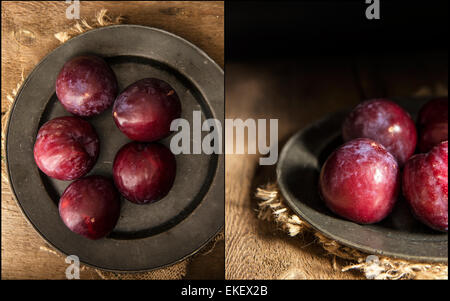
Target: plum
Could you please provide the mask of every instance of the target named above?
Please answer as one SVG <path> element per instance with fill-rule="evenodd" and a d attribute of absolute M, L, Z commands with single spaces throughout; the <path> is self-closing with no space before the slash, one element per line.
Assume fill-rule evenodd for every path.
<path fill-rule="evenodd" d="M 158 143 L 148 143 L 130 142 L 122 147 L 116 155 L 113 165 L 113 171 L 114 181 L 120 193 L 128 200 L 134 203 L 141 204 L 154 202 L 164 197 L 170 190 L 174 182 L 176 171 L 176 164 L 175 157 L 168 148 Z"/>
<path fill-rule="evenodd" d="M 120 204 L 119 195 L 111 181 L 101 176 L 89 176 L 75 181 L 68 186 L 63 193 L 60 199 L 59 206 L 59 213 L 62 220 L 67 227 L 72 231 L 87 238 L 95 240 L 104 237 L 113 230 L 118 220 L 120 212 Z"/>
<path fill-rule="evenodd" d="M 416 154 L 408 160 L 404 167 L 402 181 L 402 186 L 403 194 L 408 201 L 413 212 L 416 217 L 425 224 L 434 229 L 442 231 L 448 231 L 448 141 L 444 141 L 432 148 L 431 151 L 425 154 Z"/>
<path fill-rule="evenodd" d="M 162 80 L 151 78 L 145 78 L 134 83 L 127 87 L 117 98 L 113 107 L 113 118 L 118 128 L 127 136 L 132 140 L 144 142 L 150 142 L 161 139 L 169 135 L 170 131 L 170 125 L 173 120 L 179 118 L 181 113 L 181 104 L 176 92 L 169 84 Z"/>
<path fill-rule="evenodd" d="M 53 119 L 47 122 L 39 129 L 34 147 L 34 158 L 37 165 L 41 171 L 50 177 L 61 180 L 73 180 L 82 177 L 90 171 L 96 162 L 99 152 L 99 139 L 93 127 L 86 121 L 78 117 L 70 116 L 66 116 Z"/>
<path fill-rule="evenodd" d="M 427 124 L 419 130 L 419 139 L 418 148 L 420 152 L 425 153 L 429 151 L 436 145 L 444 141 L 448 141 L 448 122 L 433 122 Z"/>
<path fill-rule="evenodd" d="M 417 142 L 417 133 L 415 125 L 409 114 L 405 110 L 395 103 L 386 99 L 376 99 L 366 101 L 355 107 L 345 120 L 342 127 L 342 135 L 345 141 L 349 141 L 356 138 L 369 138 L 383 145 L 388 151 L 392 153 L 397 160 L 400 166 L 403 166 L 407 159 L 414 153 Z"/>
<path fill-rule="evenodd" d="M 433 99 L 425 104 L 420 110 L 418 119 L 419 137 L 419 141 L 418 145 L 419 151 L 424 153 L 427 152 L 436 145 L 443 141 L 448 141 L 448 97 L 444 97 Z"/>
<path fill-rule="evenodd" d="M 386 217 L 391 211 L 396 201 L 400 185 L 400 173 L 398 163 L 392 154 L 387 151 L 381 144 L 366 138 L 358 138 L 345 143 L 330 155 L 322 167 L 319 180 L 319 192 L 327 207 L 340 216 L 355 222 L 363 224 L 375 223 Z"/>
<path fill-rule="evenodd" d="M 437 122 L 444 122 L 442 121 L 448 122 L 448 97 L 442 97 L 436 98 L 431 100 L 424 105 L 420 110 L 418 120 L 418 125 L 423 126 L 430 123 Z"/>
<path fill-rule="evenodd" d="M 118 91 L 118 84 L 114 72 L 102 58 L 91 55 L 77 56 L 65 63 L 58 75 L 56 83 L 56 93 L 59 100 L 66 110 L 75 115 L 85 117 L 92 116 L 101 113 L 113 104 Z"/>

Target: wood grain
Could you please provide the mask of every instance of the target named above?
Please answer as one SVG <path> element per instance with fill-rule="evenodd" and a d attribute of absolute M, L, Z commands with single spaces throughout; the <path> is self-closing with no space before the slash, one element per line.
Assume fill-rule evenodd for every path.
<path fill-rule="evenodd" d="M 68 5 L 63 1 L 30 2 L 20 1 L 2 2 L 2 77 L 1 81 L 2 103 L 2 116 L 8 105 L 6 95 L 11 93 L 20 79 L 22 71 L 25 77 L 41 59 L 53 49 L 60 45 L 54 34 L 68 29 L 74 25 L 74 21 L 66 19 L 65 12 Z M 102 8 L 106 8 L 112 16 L 124 15 L 125 23 L 151 26 L 169 31 L 186 39 L 205 51 L 210 57 L 223 67 L 224 63 L 224 2 L 155 2 L 130 1 L 98 2 L 81 1 L 80 16 L 90 22 Z M 6 182 L 2 180 L 2 277 L 6 279 L 64 279 L 67 265 L 61 258 L 40 248 L 46 244 L 27 222 L 13 198 Z M 224 246 L 219 244 L 207 255 L 198 255 L 191 260 L 192 268 L 188 267 L 188 271 L 192 271 L 192 275 L 188 273 L 188 278 L 223 278 Z M 98 275 L 91 270 L 85 270 L 81 272 L 81 279 L 99 279 Z M 197 258 L 204 266 L 203 270 L 198 268 Z"/>
<path fill-rule="evenodd" d="M 407 97 L 440 96 L 448 94 L 448 53 L 438 52 L 406 53 L 391 53 L 382 55 L 362 54 L 356 57 L 315 57 L 311 55 L 294 59 L 227 63 L 226 72 L 226 118 L 279 118 L 279 150 L 291 135 L 309 123 L 336 111 L 356 104 L 363 99 L 382 96 L 393 97 Z M 265 221 L 258 220 L 255 213 L 256 202 L 253 198 L 256 186 L 275 180 L 274 167 L 259 167 L 257 160 L 259 155 L 227 155 L 225 163 L 226 167 L 226 236 L 225 261 L 226 279 L 363 279 L 360 273 L 342 273 L 339 268 L 334 268 L 332 259 L 309 236 L 292 238 L 276 229 L 275 225 Z M 345 263 L 338 260 L 337 267 Z"/>

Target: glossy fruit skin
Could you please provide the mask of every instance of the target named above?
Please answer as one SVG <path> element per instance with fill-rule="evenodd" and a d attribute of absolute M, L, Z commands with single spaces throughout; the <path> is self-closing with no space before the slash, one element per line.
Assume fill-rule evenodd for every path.
<path fill-rule="evenodd" d="M 425 104 L 420 110 L 418 119 L 419 137 L 419 141 L 418 145 L 419 151 L 424 153 L 429 151 L 436 145 L 443 141 L 448 141 L 448 98 L 446 97 L 439 98 L 433 99 Z"/>
<path fill-rule="evenodd" d="M 152 78 L 147 78 L 138 81 L 127 87 L 117 98 L 113 107 L 113 118 L 118 128 L 127 136 L 132 140 L 144 142 L 152 142 L 164 138 L 170 134 L 170 125 L 173 120 L 179 118 L 181 114 L 181 104 L 176 92 L 169 84 L 161 80 Z"/>
<path fill-rule="evenodd" d="M 390 153 L 380 144 L 370 139 L 364 138 L 358 138 L 344 144 L 331 154 L 323 166 L 319 177 L 319 191 L 321 196 L 328 208 L 340 216 L 360 224 L 366 224 L 375 223 L 383 219 L 391 212 L 396 201 L 400 186 L 400 173 L 398 164 L 394 156 Z"/>
<path fill-rule="evenodd" d="M 113 175 L 116 186 L 122 195 L 128 200 L 134 203 L 141 204 L 151 203 L 161 199 L 169 192 L 174 182 L 176 174 L 176 161 L 174 156 L 168 148 L 158 143 L 147 143 L 131 142 L 122 147 L 116 155 L 113 165 Z"/>
<path fill-rule="evenodd" d="M 96 162 L 99 152 L 99 139 L 93 127 L 86 121 L 80 118 L 72 116 L 66 116 L 53 119 L 47 122 L 39 129 L 34 148 L 34 158 L 37 165 L 41 171 L 50 177 L 61 180 L 73 180 L 82 177 L 90 171 Z"/>
<path fill-rule="evenodd" d="M 72 59 L 65 63 L 58 75 L 56 83 L 56 93 L 59 100 L 66 110 L 73 114 L 78 116 L 87 117 L 99 114 L 112 105 L 118 92 L 118 84 L 114 72 L 102 58 L 91 55 L 79 56 Z"/>
<path fill-rule="evenodd" d="M 376 99 L 366 101 L 356 106 L 352 112 L 348 115 L 343 124 L 342 133 L 344 141 L 349 141 L 356 138 L 368 138 L 380 143 L 390 152 L 395 156 L 401 167 L 414 152 L 417 142 L 417 133 L 415 125 L 409 114 L 405 110 L 395 103 L 386 99 Z"/>
<path fill-rule="evenodd" d="M 59 207 L 59 213 L 61 218 L 64 223 L 71 231 L 90 239 L 94 240 L 102 238 L 112 231 L 118 220 L 120 212 L 120 204 L 119 195 L 111 181 L 101 176 L 89 176 L 75 181 L 68 186 L 60 198 Z"/>
<path fill-rule="evenodd" d="M 402 183 L 403 194 L 409 203 L 415 216 L 425 224 L 434 229 L 441 231 L 448 231 L 448 140 L 433 147 L 431 151 L 425 154 L 417 154 L 410 158 L 405 165 L 403 172 Z"/>

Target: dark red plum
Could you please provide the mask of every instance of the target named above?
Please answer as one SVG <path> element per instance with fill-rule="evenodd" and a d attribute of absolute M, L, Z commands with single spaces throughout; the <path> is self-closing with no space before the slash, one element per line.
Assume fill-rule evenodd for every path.
<path fill-rule="evenodd" d="M 418 147 L 420 152 L 427 152 L 436 145 L 444 141 L 448 141 L 448 97 L 432 99 L 422 107 L 419 113 L 418 123 L 419 131 L 419 142 Z"/>
<path fill-rule="evenodd" d="M 141 204 L 150 203 L 161 199 L 169 192 L 174 182 L 176 173 L 176 164 L 175 157 L 167 147 L 157 143 L 147 143 L 131 142 L 122 147 L 116 155 L 113 165 L 113 169 L 114 181 L 118 189 L 125 198 L 134 203 Z"/>
<path fill-rule="evenodd" d="M 419 126 L 423 126 L 430 123 L 439 122 L 448 122 L 448 97 L 442 97 L 440 98 L 436 98 L 431 100 L 424 105 L 419 112 L 418 123 Z"/>
<path fill-rule="evenodd" d="M 415 125 L 409 114 L 402 108 L 394 102 L 384 99 L 376 99 L 366 101 L 356 106 L 352 112 L 348 115 L 343 124 L 342 133 L 345 141 L 349 141 L 356 138 L 368 138 L 380 143 L 390 152 L 396 157 L 400 166 L 402 166 L 410 156 L 414 154 L 417 142 L 417 133 Z"/>
<path fill-rule="evenodd" d="M 65 225 L 72 231 L 87 238 L 95 240 L 104 237 L 113 230 L 118 220 L 120 212 L 120 206 L 119 195 L 111 181 L 101 176 L 90 176 L 75 181 L 68 186 L 60 198 L 59 207 L 60 216 Z"/>
<path fill-rule="evenodd" d="M 370 139 L 360 138 L 345 143 L 329 156 L 322 168 L 319 180 L 319 192 L 326 205 L 338 215 L 357 223 L 366 224 L 375 223 L 385 218 L 391 211 L 396 201 L 400 185 L 400 173 L 398 164 L 394 156 L 390 153 L 380 144 Z"/>
<path fill-rule="evenodd" d="M 101 113 L 113 104 L 118 91 L 117 81 L 114 72 L 102 58 L 91 55 L 86 56 L 78 56 L 65 63 L 58 75 L 56 83 L 56 93 L 58 98 L 67 111 L 75 115 L 86 117 L 95 115 Z"/>
<path fill-rule="evenodd" d="M 403 194 L 409 203 L 415 216 L 425 224 L 434 229 L 442 231 L 448 231 L 448 140 L 433 147 L 431 151 L 425 154 L 417 154 L 410 158 L 405 165 L 403 172 L 403 180 L 402 182 Z"/>
<path fill-rule="evenodd" d="M 418 147 L 420 152 L 424 153 L 430 151 L 433 147 L 442 142 L 448 140 L 448 122 L 433 122 L 428 124 L 427 124 L 420 129 L 419 134 L 419 142 Z"/>
<path fill-rule="evenodd" d="M 50 177 L 61 180 L 73 180 L 82 177 L 90 171 L 96 162 L 99 152 L 99 139 L 93 127 L 86 121 L 80 118 L 72 116 L 54 118 L 47 122 L 39 129 L 36 141 L 34 147 L 34 159 L 40 170 Z"/>
<path fill-rule="evenodd" d="M 117 98 L 114 104 L 113 111 L 113 117 L 116 124 L 121 131 L 132 140 L 144 142 L 149 142 L 158 140 L 170 135 L 170 125 L 173 120 L 179 118 L 181 113 L 181 104 L 176 92 L 169 84 L 162 80 L 151 78 L 147 78 L 138 81 L 127 87 Z"/>

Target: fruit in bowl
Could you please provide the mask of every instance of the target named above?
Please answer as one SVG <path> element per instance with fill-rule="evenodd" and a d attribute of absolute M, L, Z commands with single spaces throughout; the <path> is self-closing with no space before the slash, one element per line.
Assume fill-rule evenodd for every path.
<path fill-rule="evenodd" d="M 420 152 L 427 152 L 440 142 L 448 140 L 448 98 L 446 97 L 433 99 L 425 104 L 420 110 L 418 119 L 419 139 L 418 147 Z"/>
<path fill-rule="evenodd" d="M 71 231 L 90 239 L 96 240 L 105 236 L 111 232 L 115 226 L 118 220 L 120 212 L 120 206 L 119 195 L 111 181 L 101 176 L 89 176 L 75 181 L 68 186 L 63 193 L 60 199 L 59 206 L 59 213 L 61 218 L 64 223 Z"/>
<path fill-rule="evenodd" d="M 356 138 L 369 138 L 381 144 L 390 152 L 391 152 L 398 161 L 399 165 L 402 166 L 410 156 L 414 154 L 417 142 L 417 133 L 415 125 L 409 114 L 405 110 L 395 103 L 386 99 L 376 99 L 366 101 L 355 107 L 345 120 L 342 127 L 342 134 L 344 141 L 349 141 Z"/>
<path fill-rule="evenodd" d="M 181 104 L 177 94 L 173 88 L 165 81 L 153 78 L 145 78 L 134 83 L 127 87 L 117 98 L 114 103 L 113 110 L 113 118 L 118 128 L 127 136 L 132 140 L 144 142 L 152 142 L 164 138 L 170 134 L 170 125 L 173 120 L 179 118 L 181 113 Z"/>
<path fill-rule="evenodd" d="M 340 216 L 360 224 L 367 224 L 379 222 L 391 212 L 396 201 L 400 185 L 400 170 L 396 159 L 379 143 L 367 138 L 358 138 L 345 143 L 334 151 L 328 158 L 322 167 L 319 180 L 319 194 L 329 209 Z"/>
<path fill-rule="evenodd" d="M 433 147 L 430 152 L 423 154 L 417 154 L 410 158 L 404 166 L 402 184 L 403 194 L 409 203 L 415 216 L 425 224 L 434 229 L 441 231 L 448 231 L 448 140 Z"/>
<path fill-rule="evenodd" d="M 176 164 L 175 157 L 168 148 L 161 144 L 157 143 L 148 143 L 130 142 L 121 148 L 114 159 L 113 170 L 114 181 L 121 194 L 128 200 L 134 203 L 141 204 L 151 203 L 161 199 L 169 192 L 174 182 L 176 173 Z"/>
<path fill-rule="evenodd" d="M 99 152 L 99 139 L 93 127 L 86 121 L 78 117 L 70 116 L 66 116 L 53 119 L 47 122 L 39 129 L 34 147 L 34 158 L 37 165 L 41 171 L 50 177 L 61 180 L 73 180 L 81 177 L 87 174 L 93 167 L 97 159 Z"/>
<path fill-rule="evenodd" d="M 101 58 L 93 55 L 77 56 L 65 63 L 58 75 L 56 83 L 56 93 L 59 100 L 66 110 L 75 115 L 85 117 L 96 115 L 104 111 L 112 105 L 118 92 L 118 84 L 114 73 L 107 63 Z"/>

